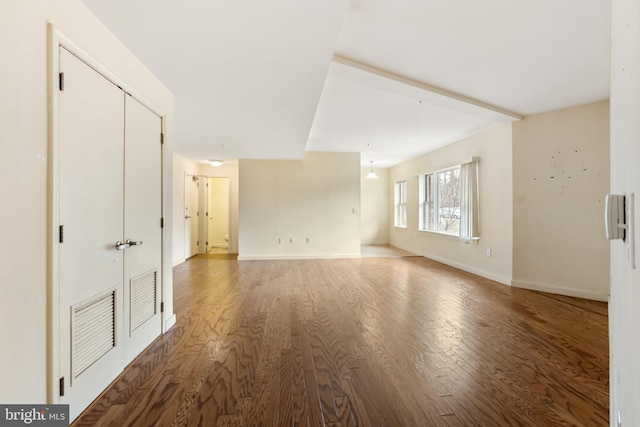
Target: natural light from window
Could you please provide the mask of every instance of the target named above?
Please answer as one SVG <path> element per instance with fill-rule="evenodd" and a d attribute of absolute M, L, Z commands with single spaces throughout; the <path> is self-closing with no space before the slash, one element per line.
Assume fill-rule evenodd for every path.
<path fill-rule="evenodd" d="M 399 181 L 395 183 L 394 190 L 394 225 L 397 227 L 407 227 L 407 181 Z"/>
<path fill-rule="evenodd" d="M 478 239 L 478 178 L 477 157 L 469 161 L 461 164 L 419 175 L 419 230 L 435 232 L 459 237 L 466 240 Z"/>
<path fill-rule="evenodd" d="M 425 230 L 437 231 L 448 234 L 458 235 L 460 228 L 460 216 L 461 212 L 460 199 L 461 186 L 460 183 L 460 166 L 424 175 L 421 176 L 420 185 L 421 202 L 420 217 L 420 229 Z"/>

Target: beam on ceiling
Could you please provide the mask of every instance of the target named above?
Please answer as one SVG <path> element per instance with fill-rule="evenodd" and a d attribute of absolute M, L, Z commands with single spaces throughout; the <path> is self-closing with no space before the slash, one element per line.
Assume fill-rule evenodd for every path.
<path fill-rule="evenodd" d="M 524 117 L 519 114 L 487 103 L 464 95 L 422 82 L 415 80 L 387 71 L 353 60 L 349 58 L 334 54 L 333 61 L 366 72 L 411 86 L 456 100 L 492 111 L 520 120 Z"/>

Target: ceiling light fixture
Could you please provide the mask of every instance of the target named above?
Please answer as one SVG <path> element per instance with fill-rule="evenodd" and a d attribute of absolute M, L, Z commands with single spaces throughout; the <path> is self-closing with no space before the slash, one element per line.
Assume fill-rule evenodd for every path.
<path fill-rule="evenodd" d="M 373 165 L 374 161 L 370 161 L 370 172 L 366 175 L 366 179 L 379 179 L 379 178 L 375 173 L 373 170 Z"/>
<path fill-rule="evenodd" d="M 221 160 L 210 160 L 208 161 L 212 166 L 217 167 L 221 166 L 223 163 L 223 161 Z"/>

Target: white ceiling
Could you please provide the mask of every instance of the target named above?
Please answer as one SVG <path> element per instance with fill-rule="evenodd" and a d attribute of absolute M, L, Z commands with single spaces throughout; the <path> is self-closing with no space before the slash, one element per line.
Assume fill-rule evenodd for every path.
<path fill-rule="evenodd" d="M 361 152 L 363 162 L 374 161 L 376 166 L 388 167 L 486 128 L 524 116 L 609 98 L 609 0 L 547 0 L 525 1 L 501 0 L 324 0 L 317 2 L 294 0 L 184 0 L 82 0 L 175 94 L 175 152 L 194 160 L 253 158 L 300 158 L 304 150 Z"/>

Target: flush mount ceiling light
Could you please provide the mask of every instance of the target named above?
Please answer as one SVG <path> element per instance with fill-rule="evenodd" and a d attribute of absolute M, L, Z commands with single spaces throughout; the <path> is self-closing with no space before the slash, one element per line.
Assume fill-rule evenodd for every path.
<path fill-rule="evenodd" d="M 370 172 L 366 175 L 366 179 L 379 179 L 379 178 L 375 173 L 373 170 L 373 165 L 374 161 L 370 161 Z"/>
<path fill-rule="evenodd" d="M 221 166 L 223 163 L 223 161 L 221 160 L 210 160 L 208 161 L 212 166 L 217 167 Z"/>

